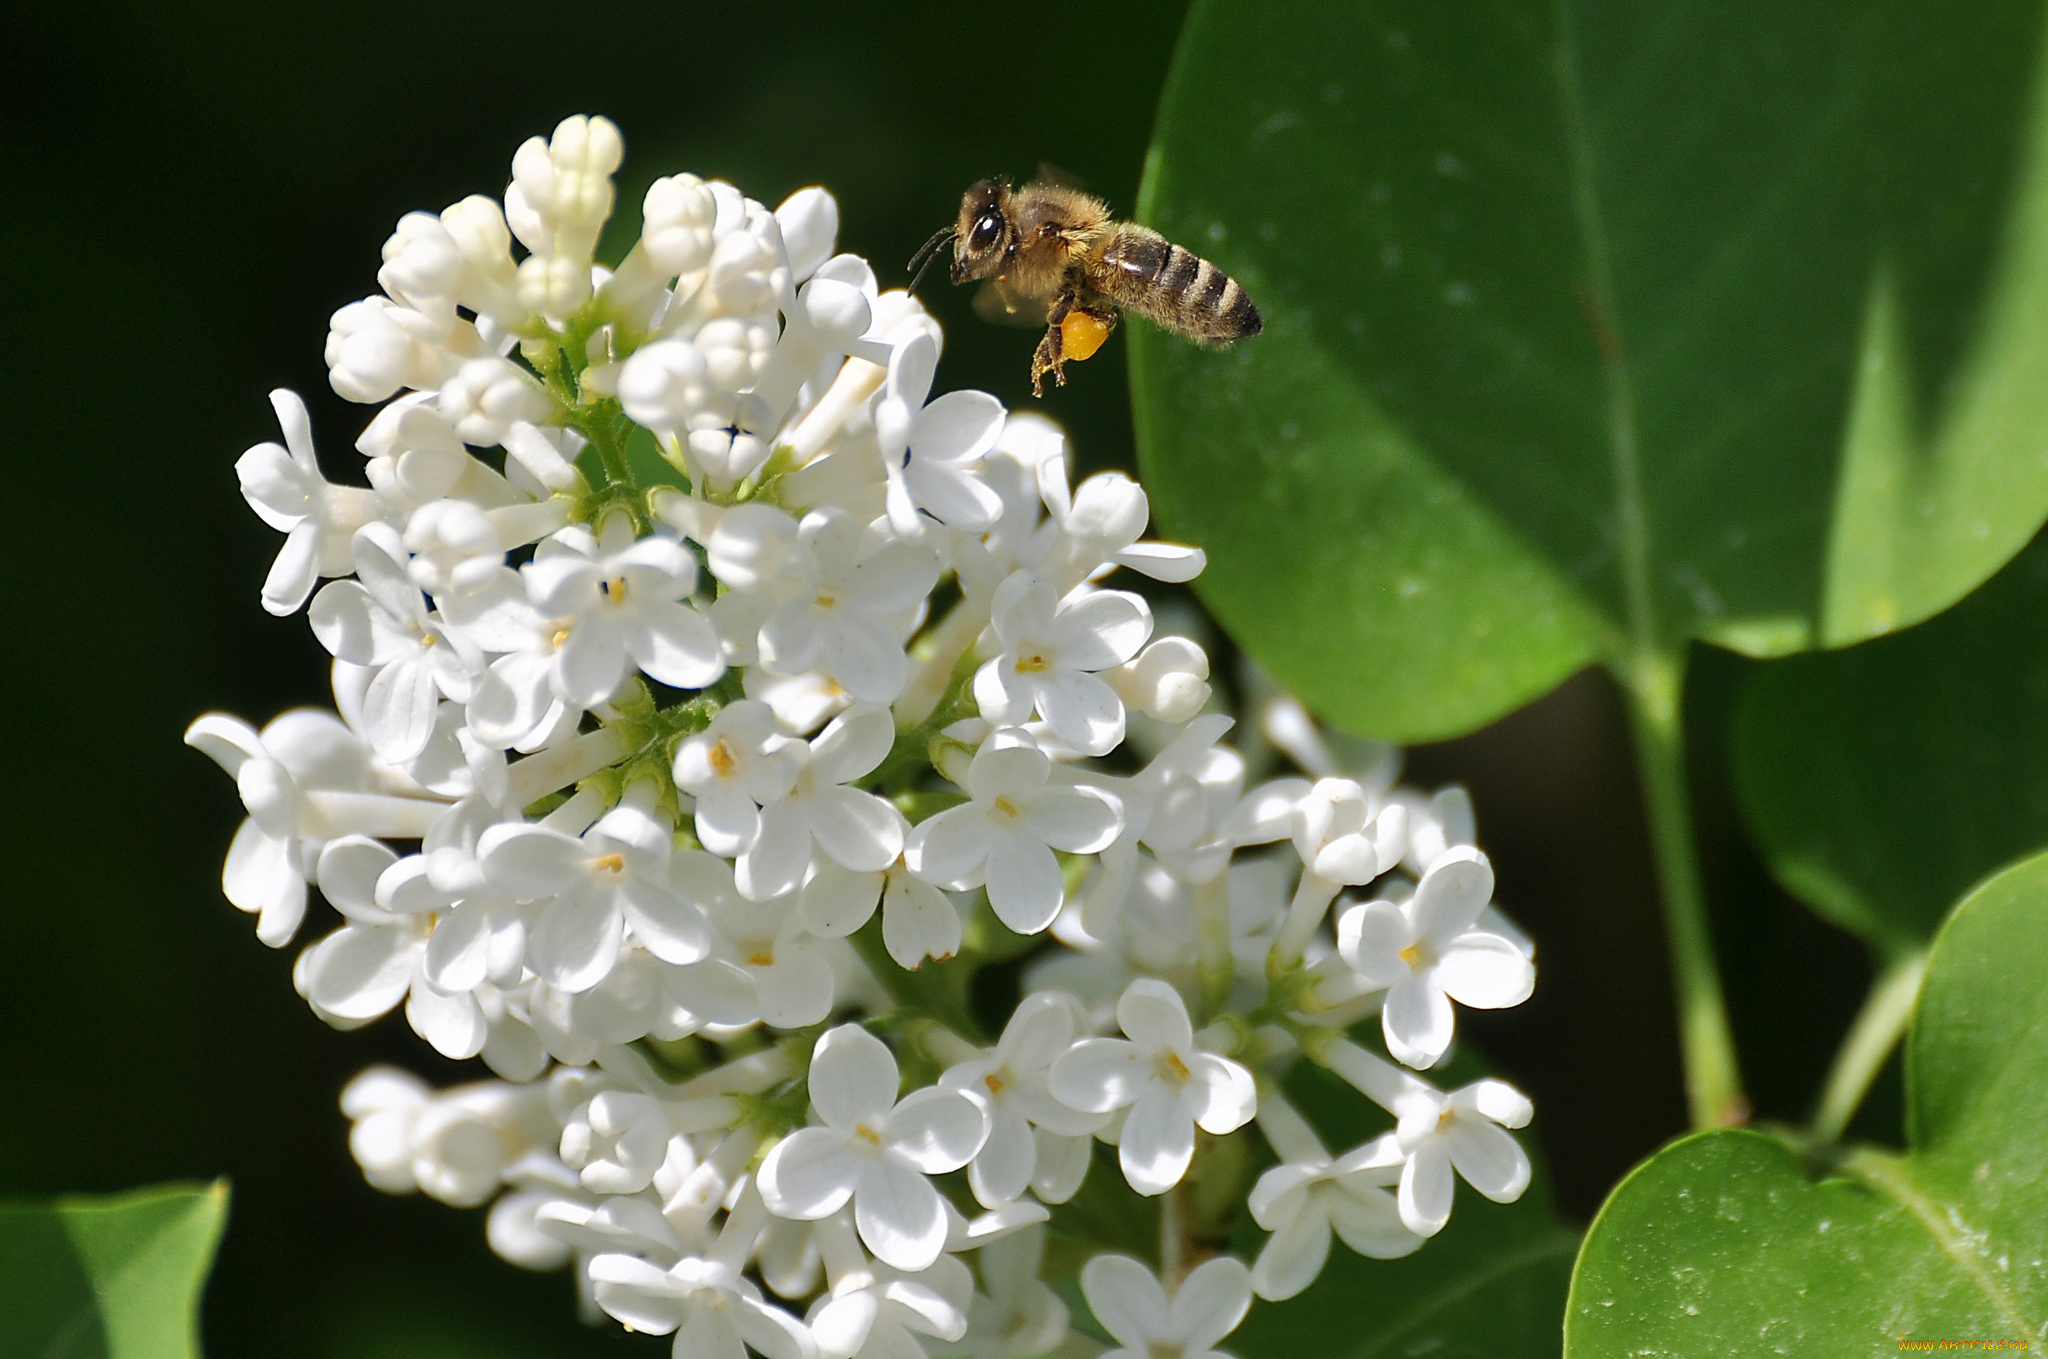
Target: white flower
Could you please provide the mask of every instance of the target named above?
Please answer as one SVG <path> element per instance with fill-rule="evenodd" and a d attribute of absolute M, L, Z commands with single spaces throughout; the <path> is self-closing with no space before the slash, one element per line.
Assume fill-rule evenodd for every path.
<path fill-rule="evenodd" d="M 1047 457 L 1038 461 L 1039 488 L 1060 535 L 1041 561 L 1040 570 L 1062 588 L 1103 575 L 1120 565 L 1155 579 L 1177 583 L 1192 580 L 1205 568 L 1205 555 L 1200 549 L 1163 543 L 1138 541 L 1150 519 L 1149 502 L 1141 486 L 1126 475 L 1110 471 L 1086 479 L 1070 500 L 1068 493 L 1065 460 Z"/>
<path fill-rule="evenodd" d="M 692 850 L 674 857 L 669 880 L 679 894 L 702 909 L 717 929 L 719 940 L 715 953 L 702 961 L 671 970 L 663 982 L 673 999 L 710 1024 L 742 1025 L 760 1021 L 778 1028 L 798 1028 L 823 1021 L 833 1008 L 836 988 L 831 964 L 804 932 L 797 893 L 761 902 L 749 901 L 738 892 L 730 865 L 712 854 Z"/>
<path fill-rule="evenodd" d="M 668 1117 L 660 1103 L 648 1095 L 622 1090 L 605 1090 L 597 1093 L 564 1123 L 560 1151 L 563 1163 L 578 1171 L 583 1185 L 594 1192 L 615 1195 L 634 1194 L 647 1187 L 667 1156 L 671 1135 Z"/>
<path fill-rule="evenodd" d="M 487 356 L 491 351 L 473 323 L 450 315 L 432 316 L 378 295 L 345 305 L 332 315 L 325 353 L 332 388 L 345 399 L 365 403 L 382 402 L 404 389 L 435 391 L 470 359 Z"/>
<path fill-rule="evenodd" d="M 1117 1004 L 1117 1019 L 1127 1039 L 1084 1039 L 1052 1064 L 1049 1089 L 1058 1099 L 1076 1109 L 1098 1114 L 1129 1108 L 1119 1139 L 1120 1164 L 1130 1185 L 1143 1195 L 1157 1195 L 1179 1182 L 1193 1158 L 1195 1126 L 1218 1136 L 1236 1130 L 1252 1117 L 1257 1105 L 1252 1073 L 1231 1059 L 1197 1049 L 1184 1002 L 1171 986 L 1154 978 L 1134 979 Z"/>
<path fill-rule="evenodd" d="M 844 785 L 871 772 L 887 755 L 894 741 L 894 724 L 886 707 L 859 705 L 836 718 L 809 745 L 792 748 L 801 753 L 790 785 L 762 803 L 757 834 L 737 860 L 735 880 L 743 895 L 757 901 L 789 893 L 801 885 L 812 862 L 813 844 L 835 863 L 854 871 L 881 871 L 901 855 L 907 827 L 903 817 L 885 798 Z"/>
<path fill-rule="evenodd" d="M 486 447 L 504 443 L 515 424 L 540 425 L 558 413 L 554 401 L 531 375 L 505 358 L 489 356 L 467 360 L 439 389 L 436 401 L 438 413 L 464 443 Z"/>
<path fill-rule="evenodd" d="M 541 1088 L 486 1082 L 435 1092 L 411 1075 L 389 1067 L 372 1067 L 359 1074 L 342 1093 L 341 1110 L 353 1121 L 349 1147 L 370 1184 L 390 1194 L 422 1192 L 452 1206 L 473 1207 L 493 1195 L 514 1162 L 553 1137 L 555 1125 Z"/>
<path fill-rule="evenodd" d="M 1453 1196 L 1453 1169 L 1482 1195 L 1498 1203 L 1515 1202 L 1527 1188 L 1532 1174 L 1527 1152 L 1504 1129 L 1526 1127 L 1534 1111 L 1529 1099 L 1506 1083 L 1489 1077 L 1447 1094 L 1416 1082 L 1394 1101 L 1397 1147 L 1406 1157 L 1401 1169 L 1397 1198 L 1401 1220 L 1419 1236 L 1435 1235 L 1449 1219 Z"/>
<path fill-rule="evenodd" d="M 1311 1129 L 1282 1098 L 1264 1100 L 1257 1118 L 1283 1162 L 1263 1173 L 1250 1195 L 1247 1206 L 1257 1224 L 1272 1233 L 1252 1268 L 1253 1287 L 1259 1297 L 1277 1301 L 1296 1296 L 1315 1280 L 1326 1262 L 1333 1229 L 1353 1251 L 1373 1259 L 1401 1258 L 1422 1246 L 1424 1239 L 1404 1226 L 1391 1188 L 1399 1181 L 1404 1159 L 1393 1133 L 1374 1139 L 1333 1162 Z"/>
<path fill-rule="evenodd" d="M 1081 1272 L 1081 1287 L 1092 1313 L 1122 1347 L 1106 1352 L 1102 1359 L 1209 1359 L 1217 1342 L 1236 1328 L 1249 1308 L 1252 1292 L 1249 1271 L 1231 1255 L 1208 1260 L 1187 1275 L 1170 1299 L 1149 1268 L 1128 1256 L 1107 1254 L 1093 1257 Z"/>
<path fill-rule="evenodd" d="M 999 725 L 1018 725 L 1037 713 L 1059 739 L 1084 755 L 1105 755 L 1124 739 L 1125 709 L 1113 688 L 1095 673 L 1120 667 L 1138 653 L 1153 629 L 1150 609 L 1139 596 L 1119 591 L 1092 591 L 1059 599 L 1050 584 L 1021 571 L 1006 579 L 993 596 L 992 625 L 1003 647 L 1000 655 L 984 664 L 975 676 L 974 692 L 982 717 Z"/>
<path fill-rule="evenodd" d="M 913 612 L 929 594 L 939 577 L 939 560 L 927 549 L 901 541 L 870 542 L 868 528 L 847 512 L 826 506 L 809 512 L 800 523 L 793 561 L 801 587 L 761 623 L 758 641 L 763 664 L 776 673 L 791 674 L 820 669 L 861 702 L 892 703 L 904 686 L 908 671 L 901 640 Z"/>
<path fill-rule="evenodd" d="M 714 631 L 704 618 L 682 602 L 696 589 L 696 561 L 680 543 L 657 537 L 634 540 L 631 524 L 624 515 L 608 516 L 597 535 L 578 525 L 564 530 L 545 541 L 522 572 L 531 602 L 567 637 L 559 640 L 552 673 L 555 690 L 561 698 L 586 708 L 610 699 L 635 664 L 663 685 L 696 690 L 716 681 L 725 669 Z"/>
<path fill-rule="evenodd" d="M 676 965 L 697 962 L 709 952 L 712 938 L 700 911 L 666 885 L 672 832 L 653 812 L 650 786 L 636 783 L 625 799 L 579 838 L 541 824 L 493 825 L 479 840 L 478 860 L 491 884 L 520 899 L 540 903 L 527 951 L 529 964 L 552 988 L 572 993 L 588 990 L 603 980 L 616 966 L 625 926 L 656 956 Z"/>
<path fill-rule="evenodd" d="M 848 1272 L 814 1308 L 809 1320 L 823 1359 L 921 1359 L 926 1350 L 916 1337 L 925 1336 L 948 1342 L 960 1340 L 966 1331 L 974 1284 L 966 1266 L 950 1256 L 942 1256 L 923 1272 L 907 1273 L 879 1264 Z"/>
<path fill-rule="evenodd" d="M 480 1054 L 489 1030 L 478 1003 L 468 994 L 441 991 L 425 976 L 425 960 L 436 917 L 394 909 L 377 899 L 381 879 L 397 862 L 397 856 L 380 842 L 361 836 L 348 836 L 326 843 L 319 858 L 318 879 L 322 893 L 349 922 L 306 950 L 295 969 L 295 980 L 314 1011 L 337 1028 L 354 1028 L 382 1016 L 404 1000 L 411 1027 L 444 1056 L 460 1061 Z"/>
<path fill-rule="evenodd" d="M 825 1126 L 800 1129 L 776 1145 L 760 1169 L 761 1193 L 770 1210 L 781 1216 L 815 1221 L 837 1211 L 851 1199 L 860 1238 L 879 1259 L 897 1269 L 914 1272 L 930 1267 L 944 1249 L 947 1229 L 943 1200 L 925 1176 L 958 1170 L 970 1162 L 989 1135 L 983 1106 L 956 1090 L 927 1086 L 897 1102 L 898 1067 L 887 1046 L 855 1024 L 834 1028 L 817 1041 L 809 1076 L 811 1103 Z"/>
<path fill-rule="evenodd" d="M 373 489 L 329 485 L 318 467 L 306 408 L 296 393 L 282 387 L 269 394 L 286 443 L 264 443 L 250 448 L 235 463 L 243 498 L 265 523 L 287 535 L 261 590 L 265 610 L 280 617 L 291 614 L 305 603 L 319 577 L 347 575 L 352 568 L 350 543 L 355 530 L 383 514 L 381 499 Z"/>
<path fill-rule="evenodd" d="M 1038 1167 L 1036 1128 L 1049 1136 L 1085 1139 L 1110 1120 L 1107 1113 L 1078 1111 L 1055 1098 L 1048 1081 L 1053 1062 L 1071 1048 L 1085 1018 L 1074 998 L 1053 992 L 1040 992 L 1026 997 L 1013 1012 L 995 1049 L 984 1055 L 954 1064 L 942 1076 L 941 1085 L 967 1091 L 990 1106 L 991 1134 L 969 1169 L 969 1183 L 977 1199 L 990 1209 L 1018 1198 L 1032 1183 Z"/>
<path fill-rule="evenodd" d="M 1089 786 L 1050 782 L 1052 760 L 1019 731 L 993 734 L 975 754 L 966 776 L 971 802 L 941 812 L 913 828 L 905 845 L 905 861 L 914 874 L 955 891 L 985 885 L 993 909 L 1006 926 L 1020 934 L 1038 933 L 1052 922 L 1064 900 L 1064 884 L 1054 849 L 1079 854 L 1097 853 L 1114 841 L 1122 827 L 1122 806 L 1114 796 Z"/>
<path fill-rule="evenodd" d="M 1046 1228 L 1035 1225 L 983 1247 L 979 1257 L 983 1290 L 972 1299 L 968 1316 L 968 1328 L 956 1351 L 973 1359 L 1026 1359 L 1055 1352 L 1067 1335 L 1069 1314 L 1065 1303 L 1039 1278 Z"/>
<path fill-rule="evenodd" d="M 350 834 L 404 838 L 426 834 L 448 807 L 442 800 L 385 791 L 394 784 L 406 785 L 408 793 L 422 792 L 408 780 L 373 765 L 370 747 L 333 715 L 304 710 L 285 713 L 258 733 L 239 719 L 222 714 L 203 715 L 186 730 L 185 742 L 209 756 L 235 779 L 249 816 L 235 834 L 223 869 L 223 892 L 237 909 L 258 914 L 257 937 L 272 948 L 288 943 L 304 916 L 307 881 L 315 875 L 319 853 L 327 840 Z"/>
<path fill-rule="evenodd" d="M 760 830 L 759 804 L 789 791 L 808 752 L 805 743 L 781 732 L 774 713 L 766 703 L 750 699 L 728 704 L 719 710 L 705 729 L 688 737 L 677 748 L 672 772 L 678 787 L 696 798 L 695 827 L 700 843 L 717 855 L 737 856 L 756 840 Z"/>
<path fill-rule="evenodd" d="M 726 1262 L 685 1256 L 667 1271 L 632 1254 L 605 1254 L 593 1258 L 587 1267 L 596 1301 L 608 1313 L 639 1332 L 676 1335 L 672 1352 L 676 1359 L 746 1359 L 747 1346 L 772 1359 L 815 1359 L 818 1351 L 807 1327 L 787 1312 L 764 1301 L 757 1287 Z"/>
<path fill-rule="evenodd" d="M 804 927 L 821 937 L 842 938 L 852 934 L 871 919 L 879 903 L 883 913 L 883 939 L 893 961 L 907 970 L 915 970 L 927 956 L 939 962 L 953 957 L 961 948 L 963 929 L 960 911 L 941 891 L 911 874 L 900 859 L 882 871 L 854 872 L 829 861 L 818 863 L 801 892 Z"/>
<path fill-rule="evenodd" d="M 1349 779 L 1320 778 L 1293 808 L 1292 839 L 1306 871 L 1331 884 L 1359 886 L 1397 865 L 1406 847 L 1406 811 L 1397 804 L 1383 807 L 1361 785 Z"/>
<path fill-rule="evenodd" d="M 1474 926 L 1492 895 L 1493 874 L 1485 854 L 1464 845 L 1438 854 L 1406 903 L 1376 900 L 1347 908 L 1338 919 L 1339 954 L 1367 982 L 1388 988 L 1380 1015 L 1388 1051 L 1404 1064 L 1421 1069 L 1434 1065 L 1449 1048 L 1454 1028 L 1453 999 L 1472 1008 L 1507 1008 L 1526 1000 L 1534 987 L 1534 965 L 1511 939 Z"/>
<path fill-rule="evenodd" d="M 887 382 L 874 414 L 876 436 L 888 475 L 887 508 L 892 527 L 907 539 L 920 536 L 918 509 L 925 510 L 942 523 L 955 528 L 978 529 L 994 524 L 1003 507 L 997 493 L 975 474 L 974 467 L 995 445 L 1004 425 L 1004 407 L 989 394 L 971 391 L 952 392 L 926 405 L 938 358 L 938 344 L 932 336 L 920 334 L 894 349 L 890 357 Z"/>
<path fill-rule="evenodd" d="M 316 636 L 336 658 L 375 671 L 363 696 L 363 725 L 380 758 L 400 765 L 421 754 L 434 731 L 437 706 L 442 695 L 461 704 L 471 697 L 474 673 L 482 668 L 482 657 L 461 633 L 427 611 L 425 598 L 409 573 L 410 554 L 396 529 L 378 522 L 359 529 L 352 544 L 357 579 L 331 582 L 314 600 L 308 617 Z"/>

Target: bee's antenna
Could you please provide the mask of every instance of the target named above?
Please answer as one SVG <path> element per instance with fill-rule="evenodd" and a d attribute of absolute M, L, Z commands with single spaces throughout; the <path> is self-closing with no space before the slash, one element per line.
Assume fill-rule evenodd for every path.
<path fill-rule="evenodd" d="M 907 290 L 914 291 L 932 262 L 936 259 L 939 248 L 957 235 L 956 227 L 948 226 L 935 233 L 913 256 L 906 267 L 912 274 Z"/>

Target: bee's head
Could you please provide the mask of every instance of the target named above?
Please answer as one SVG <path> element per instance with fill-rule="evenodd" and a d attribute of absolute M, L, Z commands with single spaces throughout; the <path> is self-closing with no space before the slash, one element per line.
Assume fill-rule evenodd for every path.
<path fill-rule="evenodd" d="M 952 282 L 959 284 L 989 277 L 998 272 L 1015 245 L 1016 231 L 1011 212 L 1011 188 L 1005 181 L 987 178 L 974 185 L 963 197 L 953 236 Z"/>

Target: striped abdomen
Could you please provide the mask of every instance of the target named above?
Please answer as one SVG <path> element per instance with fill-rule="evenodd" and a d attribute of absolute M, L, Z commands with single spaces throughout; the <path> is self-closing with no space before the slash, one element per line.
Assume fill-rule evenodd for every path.
<path fill-rule="evenodd" d="M 1216 266 L 1144 227 L 1121 223 L 1099 255 L 1101 267 L 1091 272 L 1091 284 L 1123 309 L 1190 338 L 1209 343 L 1225 343 L 1259 334 L 1263 320 L 1246 291 Z"/>

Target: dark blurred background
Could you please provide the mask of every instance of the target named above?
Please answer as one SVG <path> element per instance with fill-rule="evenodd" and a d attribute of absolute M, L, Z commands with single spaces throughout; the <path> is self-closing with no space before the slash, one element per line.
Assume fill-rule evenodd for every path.
<path fill-rule="evenodd" d="M 488 1254 L 480 1214 L 370 1191 L 349 1159 L 337 1091 L 364 1064 L 394 1060 L 444 1085 L 483 1073 L 439 1061 L 396 1017 L 346 1036 L 324 1028 L 290 990 L 291 951 L 268 951 L 218 893 L 220 859 L 241 812 L 228 779 L 178 740 L 193 715 L 220 707 L 261 722 L 292 704 L 327 702 L 325 656 L 300 619 L 268 618 L 256 590 L 278 541 L 240 502 L 231 465 L 242 448 L 277 435 L 264 393 L 285 384 L 307 397 L 328 475 L 358 480 L 353 441 L 369 413 L 330 392 L 321 355 L 329 313 L 372 290 L 381 244 L 402 212 L 502 190 L 516 144 L 573 112 L 608 113 L 626 134 L 619 209 L 630 233 L 646 182 L 679 169 L 726 178 L 771 205 L 803 184 L 826 183 L 842 203 L 842 246 L 873 259 L 886 287 L 972 179 L 1054 163 L 1128 211 L 1183 5 L 1095 4 L 1082 16 L 963 4 L 423 4 L 363 0 L 330 6 L 14 4 L 0 20 L 0 283 L 12 317 L 4 463 L 22 494 L 5 577 L 11 807 L 0 902 L 8 985 L 0 993 L 0 1194 L 113 1189 L 167 1178 L 232 1176 L 236 1197 L 204 1324 L 212 1356 L 512 1356 L 658 1352 L 653 1342 L 575 1322 L 567 1276 L 528 1277 Z M 1491 730 L 1411 755 L 1414 777 L 1470 784 L 1506 905 L 1540 942 L 1541 986 L 1523 1010 L 1467 1016 L 1465 1031 L 1537 1099 L 1536 1127 L 1566 1212 L 1583 1222 L 1622 1171 L 1684 1125 L 1676 1046 L 1654 886 L 1621 710 L 1607 680 L 1589 674 Z M 1800 1118 L 1869 974 L 1859 948 L 1778 894 L 1748 848 L 1726 792 L 1725 729 L 1744 663 L 1700 652 L 1690 706 L 1701 836 L 1737 1028 L 1761 1114 Z M 949 288 L 924 289 L 948 330 L 942 385 L 982 387 L 1023 409 L 1029 334 L 983 326 Z M 1066 425 L 1087 468 L 1134 466 L 1120 345 L 1041 406 Z M 1862 1129 L 1895 1139 L 1897 1095 L 1881 1090 Z"/>

